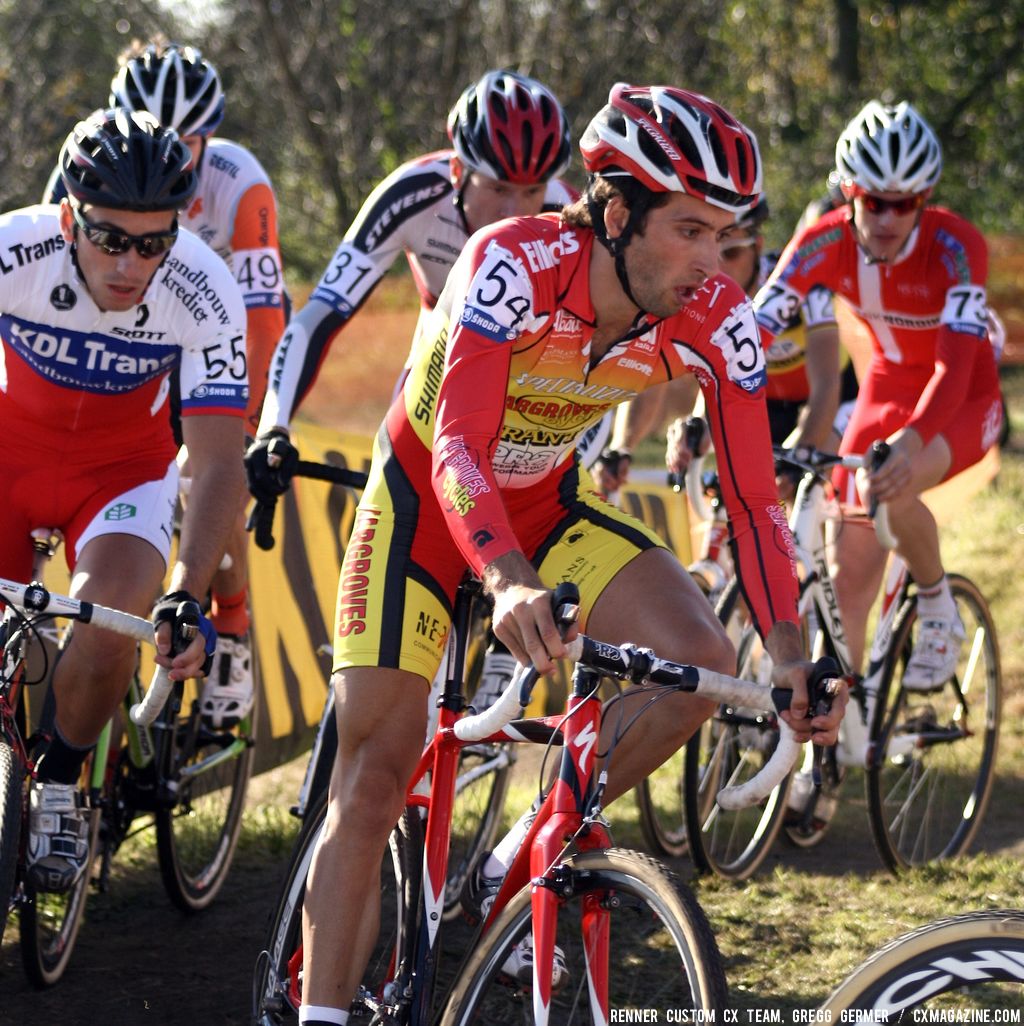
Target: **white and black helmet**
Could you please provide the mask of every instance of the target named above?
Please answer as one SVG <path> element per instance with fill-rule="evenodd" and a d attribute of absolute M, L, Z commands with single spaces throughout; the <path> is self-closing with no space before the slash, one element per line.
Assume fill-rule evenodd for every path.
<path fill-rule="evenodd" d="M 836 165 L 840 180 L 871 192 L 891 192 L 920 193 L 932 188 L 939 180 L 942 168 L 941 146 L 933 130 L 909 102 L 904 101 L 895 106 L 885 106 L 874 100 L 868 103 L 847 126 L 839 138 L 836 148 Z"/>
<path fill-rule="evenodd" d="M 145 110 L 152 114 L 164 127 L 173 128 L 180 136 L 209 135 L 218 127 L 224 116 L 224 98 L 219 75 L 196 48 L 174 44 L 148 46 L 143 52 L 128 59 L 113 79 L 111 85 L 110 106 L 121 106 L 134 111 Z"/>

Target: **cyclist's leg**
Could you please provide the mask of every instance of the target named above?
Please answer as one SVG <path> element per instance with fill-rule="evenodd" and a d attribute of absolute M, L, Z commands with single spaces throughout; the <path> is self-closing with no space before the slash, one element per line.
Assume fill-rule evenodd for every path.
<path fill-rule="evenodd" d="M 626 640 L 655 649 L 663 658 L 690 663 L 726 673 L 735 672 L 735 652 L 713 610 L 688 573 L 669 550 L 655 547 L 639 554 L 620 571 L 602 593 L 588 619 L 588 630 L 593 636 L 620 643 Z M 659 700 L 658 715 L 641 716 L 617 745 L 606 793 L 608 803 L 628 790 L 680 748 L 714 710 L 714 704 L 682 693 L 671 693 Z M 625 697 L 623 714 L 627 720 L 650 698 L 637 694 Z"/>
<path fill-rule="evenodd" d="M 304 950 L 303 1003 L 341 1009 L 348 1008 L 373 945 L 378 927 L 381 854 L 405 804 L 406 786 L 422 749 L 426 715 L 426 680 L 408 671 L 362 666 L 335 674 L 333 681 L 339 737 L 338 754 L 332 776 L 326 826 L 311 865 L 307 883 L 303 928 Z"/>
<path fill-rule="evenodd" d="M 92 745 L 124 696 L 135 664 L 136 644 L 133 640 L 100 628 L 80 624 L 76 626 L 64 656 L 57 664 L 54 674 L 58 730 L 73 744 Z M 146 541 L 132 535 L 106 534 L 94 538 L 85 545 L 77 561 L 69 589 L 73 597 L 143 616 L 148 614 L 165 571 L 164 557 Z"/>

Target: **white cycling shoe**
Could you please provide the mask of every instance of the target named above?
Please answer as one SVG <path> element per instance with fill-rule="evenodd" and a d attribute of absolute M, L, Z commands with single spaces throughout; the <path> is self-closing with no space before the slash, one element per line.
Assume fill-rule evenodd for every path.
<path fill-rule="evenodd" d="M 904 672 L 901 683 L 904 688 L 911 691 L 928 692 L 942 687 L 950 678 L 956 669 L 961 646 L 967 635 L 958 615 L 951 618 L 932 616 L 920 618 L 917 636 L 912 653 Z"/>
<path fill-rule="evenodd" d="M 519 942 L 503 963 L 502 972 L 526 986 L 533 983 L 534 949 L 532 935 L 528 935 Z M 563 951 L 556 945 L 553 953 L 551 987 L 552 992 L 557 992 L 569 981 L 569 975 Z"/>
<path fill-rule="evenodd" d="M 81 793 L 77 785 L 37 781 L 32 782 L 30 792 L 29 834 L 26 875 L 29 883 L 39 892 L 62 893 L 72 889 L 86 869 L 88 858 L 88 837 L 89 825 L 81 805 Z"/>
<path fill-rule="evenodd" d="M 211 671 L 205 682 L 201 699 L 201 710 L 204 720 L 212 727 L 219 730 L 233 727 L 252 710 L 254 703 L 254 684 L 252 670 L 252 655 L 250 634 L 239 636 L 221 633 L 218 637 Z"/>

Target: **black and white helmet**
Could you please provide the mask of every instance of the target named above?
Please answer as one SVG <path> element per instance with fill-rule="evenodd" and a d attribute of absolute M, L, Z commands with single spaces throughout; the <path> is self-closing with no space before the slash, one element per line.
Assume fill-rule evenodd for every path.
<path fill-rule="evenodd" d="M 62 147 L 59 158 L 60 175 L 68 194 L 80 203 L 121 210 L 142 211 L 180 210 L 188 204 L 197 188 L 197 176 L 190 168 L 193 156 L 174 130 L 162 126 L 147 112 L 131 112 L 121 107 L 97 111 L 76 125 Z"/>
<path fill-rule="evenodd" d="M 836 166 L 840 180 L 870 192 L 920 193 L 932 188 L 939 180 L 942 168 L 941 146 L 932 129 L 910 103 L 904 101 L 895 106 L 885 106 L 874 100 L 868 103 L 847 126 L 839 138 L 836 148 Z"/>
<path fill-rule="evenodd" d="M 219 126 L 224 114 L 224 98 L 219 75 L 196 48 L 174 44 L 148 46 L 142 53 L 128 59 L 113 79 L 111 85 L 110 106 L 122 106 L 134 111 L 145 110 L 152 114 L 163 126 L 173 128 L 180 136 L 209 135 Z"/>

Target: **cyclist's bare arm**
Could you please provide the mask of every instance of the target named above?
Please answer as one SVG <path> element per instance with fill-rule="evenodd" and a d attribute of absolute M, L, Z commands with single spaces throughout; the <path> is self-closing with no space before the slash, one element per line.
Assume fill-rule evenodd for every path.
<path fill-rule="evenodd" d="M 565 656 L 565 647 L 551 613 L 551 593 L 544 585 L 532 565 L 520 551 L 510 551 L 492 561 L 484 568 L 482 579 L 486 590 L 494 600 L 492 627 L 495 634 L 522 666 L 532 663 L 541 674 L 554 670 L 554 660 Z"/>
<path fill-rule="evenodd" d="M 805 364 L 808 382 L 808 397 L 801 412 L 797 445 L 824 450 L 829 448 L 833 425 L 839 405 L 841 380 L 839 330 L 834 321 L 807 329 L 807 341 Z"/>
<path fill-rule="evenodd" d="M 220 562 L 229 533 L 237 514 L 240 496 L 244 493 L 244 476 L 239 456 L 244 440 L 244 421 L 241 417 L 225 415 L 193 415 L 182 417 L 183 440 L 189 451 L 192 479 L 188 504 L 183 517 L 178 555 L 171 571 L 167 592 L 184 591 L 194 595 L 204 595 Z M 185 651 L 171 659 L 167 656 L 170 640 L 170 628 L 165 623 L 157 634 L 158 663 L 171 668 L 171 679 L 184 679 L 199 675 L 205 658 L 204 639 L 200 633 Z"/>

